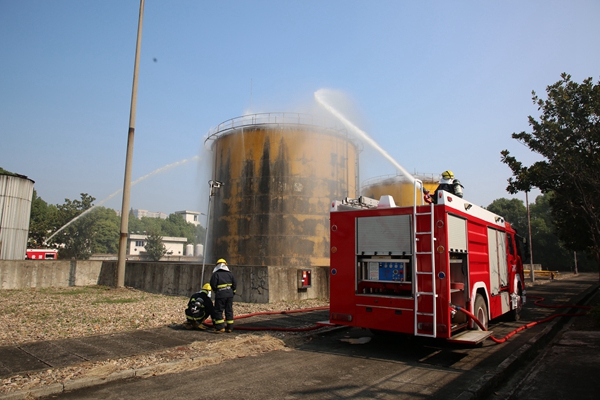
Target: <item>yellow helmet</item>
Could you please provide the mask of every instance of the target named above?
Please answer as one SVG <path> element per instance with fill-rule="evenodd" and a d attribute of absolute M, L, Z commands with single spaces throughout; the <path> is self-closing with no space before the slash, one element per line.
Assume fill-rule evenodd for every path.
<path fill-rule="evenodd" d="M 221 260 L 220 258 L 217 262 L 217 264 L 222 263 L 227 264 L 226 260 L 221 258 Z"/>
<path fill-rule="evenodd" d="M 204 290 L 208 291 L 212 291 L 211 285 L 209 283 L 205 283 L 202 288 Z"/>
<path fill-rule="evenodd" d="M 454 175 L 452 171 L 448 170 L 442 173 L 442 178 L 447 179 L 453 179 L 454 177 Z"/>

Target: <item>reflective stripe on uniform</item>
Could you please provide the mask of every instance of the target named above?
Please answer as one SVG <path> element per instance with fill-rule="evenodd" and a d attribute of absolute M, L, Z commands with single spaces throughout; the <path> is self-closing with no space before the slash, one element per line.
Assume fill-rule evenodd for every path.
<path fill-rule="evenodd" d="M 219 319 L 221 320 L 216 320 L 212 322 L 216 325 L 221 324 L 223 324 L 225 321 L 223 319 Z"/>

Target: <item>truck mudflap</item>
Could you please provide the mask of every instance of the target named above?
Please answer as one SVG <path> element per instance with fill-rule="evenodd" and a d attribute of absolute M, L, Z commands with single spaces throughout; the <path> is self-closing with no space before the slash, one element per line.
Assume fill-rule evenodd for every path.
<path fill-rule="evenodd" d="M 493 332 L 492 331 L 472 330 L 466 330 L 446 339 L 448 342 L 466 344 L 472 345 L 476 345 L 482 342 L 491 336 Z"/>

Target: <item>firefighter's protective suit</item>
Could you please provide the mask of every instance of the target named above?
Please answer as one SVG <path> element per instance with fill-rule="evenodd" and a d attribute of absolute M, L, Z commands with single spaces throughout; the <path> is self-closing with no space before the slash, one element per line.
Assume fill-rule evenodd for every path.
<path fill-rule="evenodd" d="M 229 269 L 224 259 L 219 259 L 213 271 L 210 283 L 215 292 L 215 318 L 213 319 L 215 328 L 215 332 L 232 332 L 234 320 L 233 305 L 233 298 L 236 291 L 236 280 L 233 274 Z M 225 319 L 223 319 L 223 311 L 225 314 Z"/>
<path fill-rule="evenodd" d="M 190 298 L 185 312 L 186 316 L 187 327 L 201 329 L 207 329 L 202 323 L 210 316 L 214 322 L 215 318 L 215 310 L 211 298 L 211 287 L 208 283 L 203 286 L 202 290 L 193 294 Z"/>

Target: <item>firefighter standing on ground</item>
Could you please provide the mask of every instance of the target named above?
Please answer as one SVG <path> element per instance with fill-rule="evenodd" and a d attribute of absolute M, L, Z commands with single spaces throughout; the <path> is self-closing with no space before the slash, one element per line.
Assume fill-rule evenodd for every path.
<path fill-rule="evenodd" d="M 199 292 L 194 293 L 190 298 L 185 312 L 187 321 L 185 327 L 188 329 L 199 329 L 204 330 L 207 328 L 202 323 L 210 316 L 214 322 L 215 316 L 215 310 L 211 298 L 210 298 L 212 289 L 210 284 L 206 283 Z"/>
<path fill-rule="evenodd" d="M 216 333 L 227 332 L 232 332 L 234 320 L 233 307 L 233 298 L 236 291 L 236 280 L 234 276 L 227 266 L 227 262 L 223 259 L 219 259 L 213 271 L 210 283 L 215 292 L 215 317 L 213 320 Z M 223 319 L 223 311 L 225 314 L 225 319 Z"/>

